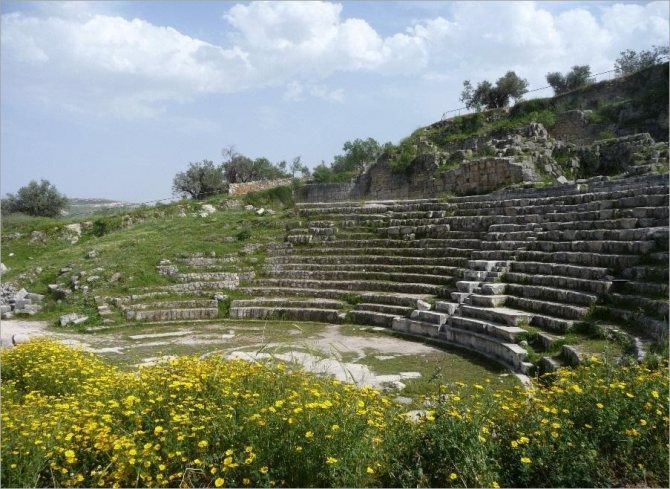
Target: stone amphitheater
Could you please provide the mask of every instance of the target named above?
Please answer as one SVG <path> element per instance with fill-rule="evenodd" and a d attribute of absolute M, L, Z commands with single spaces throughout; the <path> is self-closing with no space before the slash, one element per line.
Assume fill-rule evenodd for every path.
<path fill-rule="evenodd" d="M 609 337 L 626 340 L 640 361 L 651 345 L 668 341 L 668 176 L 659 174 L 615 179 L 600 177 L 552 187 L 509 189 L 485 195 L 403 200 L 316 202 L 296 204 L 294 220 L 287 224 L 285 242 L 268 245 L 262 272 L 241 271 L 238 256 L 183 256 L 161 261 L 156 270 L 176 283 L 158 288 L 136 290 L 127 297 L 110 299 L 132 321 L 155 322 L 211 320 L 221 316 L 221 304 L 229 305 L 228 317 L 239 320 L 283 320 L 370 325 L 387 329 L 401 335 L 469 349 L 502 364 L 517 374 L 536 374 L 575 364 L 591 354 L 587 344 L 570 344 L 569 334 L 595 322 Z M 229 301 L 224 290 L 246 298 Z M 100 301 L 101 314 L 107 314 L 109 304 Z"/>
<path fill-rule="evenodd" d="M 98 298 L 100 315 L 111 316 L 110 303 L 122 309 L 127 320 L 147 322 L 194 321 L 228 317 L 234 320 L 283 320 L 368 325 L 389 330 L 396 334 L 470 350 L 494 360 L 521 376 L 551 371 L 561 366 L 578 364 L 586 357 L 604 352 L 588 341 L 589 336 L 609 339 L 625 346 L 621 352 L 641 360 L 650 352 L 667 353 L 668 323 L 668 248 L 669 232 L 667 106 L 654 105 L 640 111 L 630 93 L 645 93 L 661 82 L 667 92 L 667 64 L 637 75 L 545 101 L 549 108 L 561 103 L 571 110 L 555 111 L 556 121 L 549 130 L 537 123 L 484 135 L 458 139 L 440 147 L 429 140 L 431 134 L 447 134 L 453 121 L 442 121 L 424 128 L 410 172 L 396 173 L 382 157 L 355 180 L 340 184 L 311 185 L 295 190 L 296 205 L 283 242 L 247 244 L 239 255 L 176 255 L 160 261 L 156 272 L 171 278 L 171 285 L 134 290 L 126 297 Z M 619 104 L 618 124 L 594 124 L 586 106 L 599 107 L 614 100 Z M 240 257 L 262 253 L 254 267 Z M 602 139 L 603 130 L 616 136 Z"/>

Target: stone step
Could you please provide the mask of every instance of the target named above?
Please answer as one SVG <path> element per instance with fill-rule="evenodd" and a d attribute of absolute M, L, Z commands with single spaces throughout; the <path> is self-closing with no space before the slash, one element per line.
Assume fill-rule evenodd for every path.
<path fill-rule="evenodd" d="M 506 342 L 515 343 L 518 336 L 526 333 L 528 331 L 516 326 L 508 326 L 491 322 L 485 320 L 467 317 L 453 316 L 450 319 L 449 326 L 452 328 L 457 328 L 492 337 Z"/>
<path fill-rule="evenodd" d="M 637 255 L 625 255 L 578 252 L 554 252 L 552 253 L 540 251 L 517 251 L 516 256 L 518 261 L 548 262 L 558 264 L 582 265 L 590 267 L 596 267 L 616 269 L 621 269 L 637 265 L 640 261 L 641 257 Z"/>
<path fill-rule="evenodd" d="M 481 287 L 481 294 L 486 295 L 500 295 L 505 294 L 506 284 L 502 283 L 482 283 L 480 289 Z"/>
<path fill-rule="evenodd" d="M 253 295 L 273 297 L 299 297 L 322 298 L 344 301 L 348 301 L 353 297 L 357 298 L 357 303 L 371 303 L 393 305 L 416 309 L 419 301 L 427 299 L 431 296 L 420 294 L 400 294 L 373 292 L 364 292 L 356 293 L 348 290 L 325 288 L 304 288 L 294 287 L 290 288 L 276 287 L 240 287 L 240 291 Z"/>
<path fill-rule="evenodd" d="M 187 308 L 185 309 L 142 310 L 130 310 L 126 311 L 126 319 L 133 321 L 167 322 L 172 321 L 191 320 L 210 319 L 214 319 L 218 317 L 218 308 Z"/>
<path fill-rule="evenodd" d="M 658 320 L 647 316 L 641 315 L 639 311 L 635 310 L 630 310 L 609 306 L 598 306 L 595 311 L 605 315 L 611 320 L 615 321 L 619 324 L 627 326 L 633 324 L 638 331 L 642 331 L 644 336 L 651 338 L 658 342 L 668 342 L 668 323 L 667 319 L 663 320 Z"/>
<path fill-rule="evenodd" d="M 548 331 L 559 334 L 564 334 L 572 329 L 576 321 L 572 320 L 564 319 L 545 315 L 535 314 L 532 318 L 530 323 L 531 325 L 542 329 Z"/>
<path fill-rule="evenodd" d="M 500 271 L 505 269 L 509 266 L 511 262 L 506 261 L 486 260 L 468 260 L 468 267 L 473 270 L 491 272 L 495 272 Z"/>
<path fill-rule="evenodd" d="M 416 245 L 420 247 L 396 248 L 366 248 L 365 253 L 370 255 L 387 256 L 435 257 L 462 257 L 468 259 L 471 255 L 471 250 L 467 249 L 453 248 L 429 247 L 422 247 L 418 244 Z M 326 255 L 361 255 L 361 249 L 357 248 L 326 246 L 291 249 L 287 250 L 275 250 L 273 253 L 274 256 L 297 254 L 295 255 L 309 255 L 313 256 Z"/>
<path fill-rule="evenodd" d="M 496 261 L 514 261 L 517 254 L 517 250 L 476 250 L 471 253 L 471 258 L 475 260 Z"/>
<path fill-rule="evenodd" d="M 645 228 L 621 229 L 595 229 L 579 230 L 575 229 L 557 230 L 551 230 L 538 233 L 538 240 L 557 241 L 637 241 L 658 240 L 667 241 L 669 237 L 669 229 L 666 227 L 649 227 Z"/>
<path fill-rule="evenodd" d="M 623 285 L 623 292 L 635 295 L 665 297 L 667 298 L 670 291 L 667 283 L 654 283 L 630 281 Z"/>
<path fill-rule="evenodd" d="M 440 325 L 434 323 L 404 318 L 395 318 L 392 323 L 392 330 L 403 333 L 432 338 L 437 338 L 439 334 L 441 327 Z"/>
<path fill-rule="evenodd" d="M 639 187 L 623 188 L 606 190 L 602 188 L 591 192 L 572 191 L 565 186 L 552 188 L 553 191 L 559 191 L 554 195 L 543 195 L 543 191 L 536 189 L 526 189 L 521 191 L 526 196 L 513 196 L 509 194 L 505 196 L 495 193 L 483 196 L 477 200 L 470 196 L 451 199 L 450 203 L 456 209 L 516 208 L 565 205 L 576 205 L 607 201 L 616 202 L 625 199 L 636 199 L 640 194 Z M 663 205 L 666 201 L 662 200 L 667 197 L 668 185 L 656 185 L 643 189 L 649 192 L 644 200 L 627 200 L 622 207 L 633 207 L 643 205 Z"/>
<path fill-rule="evenodd" d="M 634 281 L 655 282 L 659 282 L 665 284 L 670 281 L 670 275 L 667 267 L 651 266 L 641 266 L 631 267 L 623 270 L 620 275 L 622 278 Z"/>
<path fill-rule="evenodd" d="M 517 273 L 544 275 L 556 275 L 566 277 L 571 277 L 586 280 L 603 280 L 608 274 L 608 269 L 601 267 L 594 267 L 576 266 L 563 264 L 519 261 L 510 262 L 510 272 Z"/>
<path fill-rule="evenodd" d="M 315 209 L 328 208 L 333 206 L 342 207 L 357 207 L 363 205 L 365 205 L 359 201 L 342 201 L 338 202 L 312 202 L 296 203 L 295 206 L 298 210 L 307 209 Z M 393 205 L 397 203 L 403 203 L 409 205 L 413 204 L 434 203 L 438 203 L 443 202 L 437 198 L 426 198 L 424 199 L 417 199 L 395 200 L 391 199 L 387 200 L 371 200 L 365 201 L 365 204 L 370 205 Z"/>
<path fill-rule="evenodd" d="M 352 310 L 347 315 L 347 320 L 352 323 L 357 324 L 381 326 L 387 328 L 391 328 L 394 320 L 398 315 L 366 310 Z"/>
<path fill-rule="evenodd" d="M 612 282 L 603 280 L 599 281 L 581 279 L 556 275 L 529 274 L 513 272 L 509 272 L 505 274 L 505 281 L 509 283 L 550 287 L 564 289 L 583 291 L 595 294 L 606 294 L 612 286 Z"/>
<path fill-rule="evenodd" d="M 439 334 L 439 338 L 447 342 L 479 353 L 502 363 L 512 369 L 513 371 L 525 373 L 528 355 L 526 350 L 517 344 L 509 342 L 505 342 L 491 336 L 477 333 L 459 328 L 442 327 Z"/>
<path fill-rule="evenodd" d="M 543 286 L 522 285 L 513 283 L 508 283 L 505 288 L 507 296 L 515 296 L 534 299 L 544 300 L 566 304 L 573 304 L 581 306 L 589 306 L 593 304 L 597 301 L 597 296 L 592 294 L 558 288 Z"/>
<path fill-rule="evenodd" d="M 670 316 L 669 306 L 667 297 L 663 299 L 652 299 L 647 297 L 630 294 L 611 293 L 608 298 L 616 302 L 617 306 L 627 309 L 642 310 L 649 316 L 653 316 L 659 319 L 664 318 L 666 321 Z"/>
<path fill-rule="evenodd" d="M 300 270 L 309 271 L 313 270 L 324 271 L 335 271 L 352 272 L 356 271 L 379 272 L 390 272 L 427 275 L 452 276 L 463 274 L 463 269 L 459 267 L 447 266 L 419 265 L 372 264 L 358 263 L 360 264 L 345 264 L 301 263 L 282 263 L 266 265 L 265 269 L 269 271 L 281 272 L 282 271 L 296 271 Z"/>
<path fill-rule="evenodd" d="M 410 265 L 433 266 L 448 266 L 458 268 L 464 268 L 467 264 L 467 258 L 446 256 L 442 257 L 391 256 L 384 255 L 360 254 L 349 255 L 298 255 L 268 256 L 265 261 L 266 264 L 282 264 L 286 263 L 299 264 L 353 264 L 361 264 L 366 265 L 375 264 L 392 266 L 397 265 L 409 266 Z"/>
<path fill-rule="evenodd" d="M 299 308 L 316 309 L 323 308 L 335 310 L 343 308 L 345 303 L 337 300 L 320 298 L 318 299 L 298 299 L 282 297 L 261 297 L 252 299 L 240 299 L 232 301 L 230 307 L 236 308 L 270 307 Z"/>
<path fill-rule="evenodd" d="M 181 283 L 170 285 L 139 288 L 134 290 L 138 293 L 133 296 L 140 296 L 146 293 L 157 292 L 164 292 L 174 294 L 197 293 L 203 291 L 212 291 L 224 289 L 235 289 L 240 285 L 240 280 L 232 280 L 228 281 L 210 281 L 188 282 Z"/>
<path fill-rule="evenodd" d="M 413 309 L 410 307 L 383 304 L 367 303 L 361 303 L 356 306 L 356 310 L 367 311 L 381 312 L 382 313 L 401 316 L 408 316 L 412 313 Z"/>
<path fill-rule="evenodd" d="M 481 240 L 443 239 L 424 238 L 418 239 L 415 239 L 370 239 L 352 240 L 340 239 L 338 238 L 328 242 L 328 248 L 418 248 L 445 248 L 469 250 L 478 249 L 481 244 Z M 312 247 L 317 248 L 324 247 L 323 243 L 314 243 Z"/>
<path fill-rule="evenodd" d="M 423 310 L 414 310 L 411 314 L 410 319 L 417 321 L 431 323 L 440 326 L 446 323 L 449 315 L 443 313 L 431 311 Z"/>
<path fill-rule="evenodd" d="M 304 321 L 309 321 L 333 323 L 341 322 L 341 318 L 338 311 L 333 309 L 309 308 L 299 307 L 295 308 L 287 307 L 266 307 L 259 306 L 255 307 L 230 307 L 230 319 L 237 319 L 283 320 Z"/>
<path fill-rule="evenodd" d="M 347 281 L 329 280 L 289 279 L 261 279 L 254 281 L 253 285 L 257 287 L 313 289 L 334 289 L 356 291 L 365 291 L 396 292 L 414 294 L 423 294 L 442 295 L 446 293 L 443 286 L 433 284 L 415 283 L 405 283 L 384 281 L 364 280 L 351 280 Z"/>
<path fill-rule="evenodd" d="M 578 320 L 585 316 L 588 311 L 587 308 L 544 300 L 508 295 L 504 305 L 512 308 L 524 310 L 540 314 L 546 316 L 567 319 Z"/>
<path fill-rule="evenodd" d="M 480 289 L 481 282 L 477 281 L 470 281 L 462 280 L 456 282 L 456 286 L 459 291 L 465 293 L 472 293 Z"/>
<path fill-rule="evenodd" d="M 363 271 L 349 271 L 337 270 L 333 271 L 323 270 L 278 270 L 276 271 L 268 271 L 266 276 L 271 278 L 276 277 L 284 279 L 311 280 L 336 281 L 340 281 L 344 280 L 349 281 L 377 281 L 421 283 L 426 284 L 432 284 L 446 286 L 454 283 L 453 277 L 446 275 L 415 274 L 399 272 L 398 273 Z"/>
<path fill-rule="evenodd" d="M 193 283 L 208 282 L 231 283 L 238 284 L 242 280 L 249 280 L 254 278 L 254 272 L 248 272 L 241 273 L 233 272 L 220 272 L 204 272 L 182 273 L 178 273 L 173 277 L 180 282 L 188 282 Z"/>
<path fill-rule="evenodd" d="M 484 240 L 489 241 L 524 241 L 530 238 L 535 238 L 538 233 L 533 230 L 529 231 L 521 231 L 499 232 L 493 232 L 489 231 L 485 236 Z M 533 225 L 534 228 L 537 225 Z"/>
<path fill-rule="evenodd" d="M 498 323 L 510 326 L 519 326 L 525 324 L 529 324 L 533 314 L 524 311 L 503 307 L 488 308 L 464 304 L 459 309 L 460 314 L 464 317 L 479 319 L 486 321 Z"/>
<path fill-rule="evenodd" d="M 506 304 L 507 295 L 493 295 L 471 294 L 468 298 L 467 304 L 470 305 L 489 308 L 500 307 Z"/>
<path fill-rule="evenodd" d="M 435 306 L 435 311 L 440 312 L 450 315 L 454 314 L 459 307 L 458 303 L 443 301 L 436 301 Z"/>
<path fill-rule="evenodd" d="M 176 309 L 199 308 L 218 308 L 218 300 L 208 300 L 204 299 L 202 300 L 195 300 L 181 301 L 177 300 L 173 301 L 161 301 L 146 303 L 137 303 L 124 306 L 124 309 L 129 310 L 166 309 Z"/>
<path fill-rule="evenodd" d="M 527 243 L 527 249 L 532 251 L 555 252 L 583 252 L 605 254 L 630 254 L 641 255 L 650 253 L 658 249 L 656 241 L 651 240 L 644 241 L 563 241 L 559 242 L 553 241 L 537 241 Z M 482 242 L 482 248 L 485 248 L 486 242 Z"/>
<path fill-rule="evenodd" d="M 541 231 L 590 230 L 605 230 L 632 229 L 637 227 L 640 223 L 640 219 L 636 218 L 616 218 L 618 219 L 595 220 L 570 221 L 564 222 L 545 222 L 541 224 Z"/>

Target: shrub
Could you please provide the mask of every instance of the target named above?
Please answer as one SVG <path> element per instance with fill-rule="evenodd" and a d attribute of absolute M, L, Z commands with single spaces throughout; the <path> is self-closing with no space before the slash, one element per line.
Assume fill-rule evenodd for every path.
<path fill-rule="evenodd" d="M 3 202 L 3 206 L 8 212 L 23 213 L 33 216 L 50 217 L 56 217 L 64 210 L 68 203 L 67 198 L 59 193 L 54 185 L 43 179 L 39 184 L 35 181 L 31 181 L 28 185 L 19 189 L 16 195 L 8 194 L 7 199 Z"/>
<path fill-rule="evenodd" d="M 288 186 L 282 186 L 256 192 L 251 192 L 244 195 L 243 199 L 244 203 L 253 205 L 257 207 L 275 207 L 288 208 L 294 206 L 293 192 L 292 188 Z"/>
<path fill-rule="evenodd" d="M 639 365 L 616 367 L 594 358 L 585 365 L 542 377 L 528 389 L 494 390 L 488 384 L 468 386 L 460 383 L 442 387 L 426 400 L 427 411 L 413 419 L 378 392 L 292 370 L 281 364 L 228 361 L 218 357 L 184 357 L 129 373 L 109 367 L 92 355 L 41 339 L 2 352 L 2 486 L 7 487 L 213 486 L 366 487 L 370 486 L 521 487 L 668 486 L 668 377 L 666 360 L 657 371 Z"/>

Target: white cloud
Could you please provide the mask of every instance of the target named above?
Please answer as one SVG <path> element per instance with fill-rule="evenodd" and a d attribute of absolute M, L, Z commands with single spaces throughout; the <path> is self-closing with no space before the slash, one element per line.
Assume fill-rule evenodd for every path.
<path fill-rule="evenodd" d="M 231 93 L 267 86 L 286 86 L 285 100 L 297 100 L 310 96 L 332 102 L 344 102 L 344 90 L 327 88 L 324 83 L 330 75 L 340 72 L 365 72 L 391 76 L 418 76 L 429 82 L 494 79 L 513 68 L 534 83 L 541 83 L 547 71 L 564 70 L 575 64 L 591 64 L 597 70 L 610 68 L 621 49 L 646 49 L 652 44 L 667 44 L 668 2 L 654 2 L 647 4 L 598 4 L 590 9 L 581 4 L 554 14 L 541 2 L 455 2 L 449 18 L 437 17 L 411 22 L 404 31 L 383 37 L 365 19 L 344 17 L 342 4 L 322 2 L 255 2 L 232 6 L 223 17 L 233 30 L 226 45 L 214 45 L 167 26 L 159 26 L 140 19 L 129 20 L 78 2 L 21 13 L 9 13 L 2 16 L 2 54 L 3 82 L 13 80 L 13 89 L 44 93 L 43 99 L 89 112 L 103 111 L 125 117 L 156 117 L 164 115 L 168 103 L 185 102 L 206 93 Z"/>
<path fill-rule="evenodd" d="M 344 103 L 344 89 L 336 89 L 332 90 L 324 85 L 305 85 L 295 80 L 287 85 L 282 98 L 287 101 L 292 101 L 296 102 L 305 100 L 307 95 L 327 101 L 331 102 Z"/>

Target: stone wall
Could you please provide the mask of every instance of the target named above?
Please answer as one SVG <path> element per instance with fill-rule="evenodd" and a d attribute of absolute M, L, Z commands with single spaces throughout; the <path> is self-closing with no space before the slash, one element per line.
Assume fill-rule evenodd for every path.
<path fill-rule="evenodd" d="M 294 190 L 294 198 L 296 202 L 322 202 L 345 201 L 353 198 L 353 192 L 355 185 L 355 181 L 338 183 L 308 184 Z"/>
<path fill-rule="evenodd" d="M 242 183 L 234 183 L 229 185 L 229 195 L 234 196 L 240 196 L 252 192 L 260 191 L 282 186 L 289 186 L 293 183 L 291 178 L 286 178 L 284 179 L 270 180 L 246 182 Z"/>
<path fill-rule="evenodd" d="M 539 180 L 537 176 L 528 166 L 514 162 L 512 158 L 490 157 L 476 159 L 462 164 L 451 170 L 436 174 L 437 166 L 434 155 L 422 155 L 415 160 L 407 173 L 394 172 L 386 161 L 380 161 L 352 182 L 333 184 L 313 184 L 297 189 L 294 196 L 296 202 L 328 202 L 361 199 L 379 200 L 435 197 L 447 193 L 461 195 L 488 192 L 504 186 L 525 181 Z"/>
<path fill-rule="evenodd" d="M 603 129 L 594 125 L 589 123 L 587 119 L 587 112 L 580 110 L 572 110 L 565 112 L 556 114 L 555 124 L 549 130 L 550 135 L 559 140 L 577 144 L 582 144 L 591 142 L 598 138 L 597 136 Z"/>

